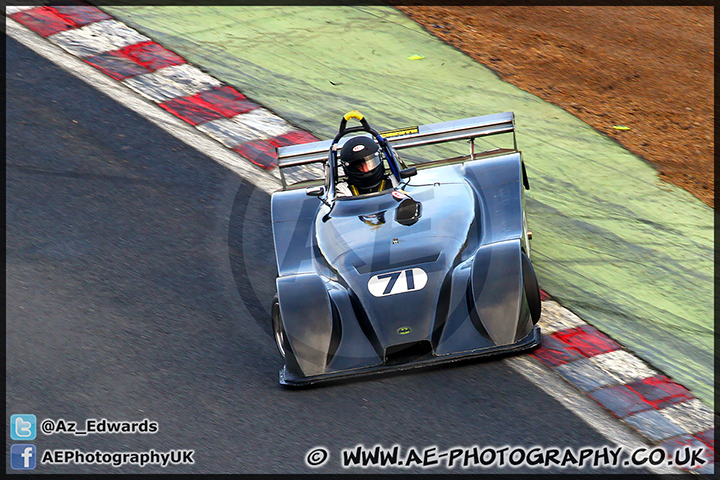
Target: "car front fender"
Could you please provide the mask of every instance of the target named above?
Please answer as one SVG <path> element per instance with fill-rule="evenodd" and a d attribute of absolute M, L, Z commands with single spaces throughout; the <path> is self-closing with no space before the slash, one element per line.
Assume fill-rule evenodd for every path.
<path fill-rule="evenodd" d="M 332 308 L 326 287 L 321 277 L 314 274 L 302 274 L 277 278 L 276 282 L 282 323 L 291 351 L 286 355 L 294 355 L 297 364 L 302 371 L 297 373 L 306 376 L 318 375 L 325 372 L 332 338 Z"/>

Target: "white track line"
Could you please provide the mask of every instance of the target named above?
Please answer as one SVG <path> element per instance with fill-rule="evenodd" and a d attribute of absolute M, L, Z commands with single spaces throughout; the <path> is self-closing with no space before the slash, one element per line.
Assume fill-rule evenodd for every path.
<path fill-rule="evenodd" d="M 261 168 L 253 165 L 244 158 L 201 133 L 192 126 L 166 111 L 153 102 L 146 100 L 138 94 L 89 65 L 21 25 L 12 19 L 6 16 L 6 34 L 59 66 L 66 71 L 107 95 L 119 103 L 134 111 L 170 134 L 222 165 L 230 169 L 241 177 L 269 194 L 282 188 L 279 179 Z"/>
<path fill-rule="evenodd" d="M 36 6 L 7 6 L 6 9 L 6 14 L 9 15 L 20 12 L 21 11 L 28 10 L 34 8 L 36 8 Z"/>

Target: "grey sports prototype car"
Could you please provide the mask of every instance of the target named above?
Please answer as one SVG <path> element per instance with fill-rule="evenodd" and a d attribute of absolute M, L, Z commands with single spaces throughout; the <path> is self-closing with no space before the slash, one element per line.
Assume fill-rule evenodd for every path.
<path fill-rule="evenodd" d="M 353 110 L 342 118 L 338 135 L 332 140 L 277 148 L 278 160 L 284 189 L 272 195 L 272 223 L 278 273 L 277 293 L 272 306 L 272 325 L 277 345 L 286 365 L 280 370 L 280 384 L 301 385 L 528 349 L 540 344 L 541 336 L 537 323 L 541 312 L 540 290 L 530 260 L 530 237 L 523 208 L 523 188 L 530 188 L 524 165 L 516 145 L 513 112 L 379 132 L 373 129 L 362 115 Z M 339 148 L 354 134 L 372 135 L 379 144 L 392 186 L 380 192 L 341 197 L 338 186 L 345 178 L 338 157 Z M 435 161 L 419 162 L 408 168 L 396 151 L 451 141 L 469 142 L 468 154 Z M 512 135 L 513 147 L 475 153 L 475 141 L 503 133 Z M 322 176 L 290 183 L 291 172 L 313 165 Z M 347 128 L 347 120 L 358 119 L 362 125 Z"/>

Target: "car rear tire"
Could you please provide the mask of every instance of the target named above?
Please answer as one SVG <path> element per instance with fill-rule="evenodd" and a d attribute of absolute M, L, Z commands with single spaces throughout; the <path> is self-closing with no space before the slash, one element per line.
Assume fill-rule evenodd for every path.
<path fill-rule="evenodd" d="M 541 314 L 541 299 L 539 285 L 533 268 L 525 252 L 521 252 L 522 264 L 523 282 L 526 296 L 533 324 L 537 323 Z"/>

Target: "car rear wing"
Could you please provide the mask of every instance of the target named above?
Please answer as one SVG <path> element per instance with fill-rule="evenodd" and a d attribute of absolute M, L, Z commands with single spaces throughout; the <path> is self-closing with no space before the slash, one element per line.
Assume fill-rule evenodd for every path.
<path fill-rule="evenodd" d="M 410 127 L 380 132 L 395 150 L 466 139 L 471 141 L 471 155 L 475 154 L 473 140 L 477 137 L 506 133 L 513 133 L 513 149 L 517 151 L 513 112 L 502 113 Z M 328 158 L 328 151 L 333 140 L 326 140 L 317 142 L 281 147 L 277 147 L 277 158 L 284 189 L 286 185 L 283 169 L 290 167 L 297 167 L 314 163 L 325 162 Z M 339 149 L 347 138 L 347 137 L 338 144 Z"/>

